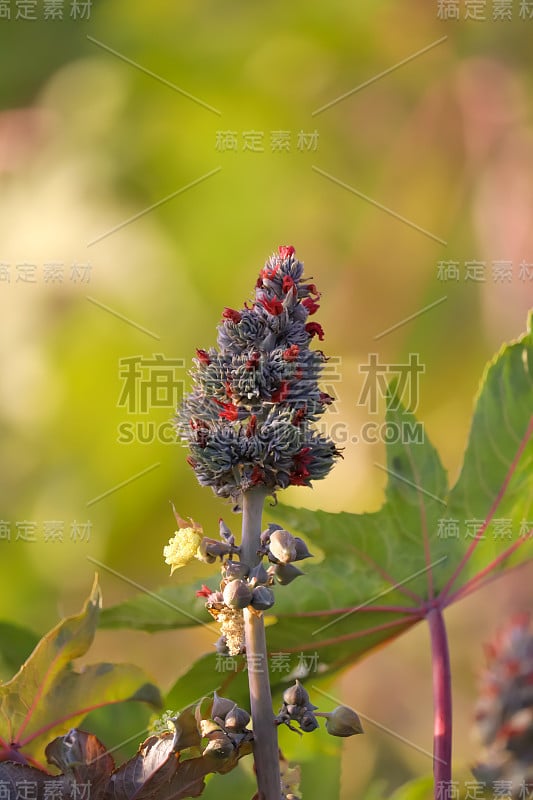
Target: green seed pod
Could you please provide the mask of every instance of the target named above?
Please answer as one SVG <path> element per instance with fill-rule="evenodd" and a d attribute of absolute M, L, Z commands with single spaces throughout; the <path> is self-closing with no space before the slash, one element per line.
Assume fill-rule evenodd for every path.
<path fill-rule="evenodd" d="M 329 734 L 340 737 L 347 737 L 353 735 L 364 733 L 361 722 L 355 711 L 348 707 L 344 706 L 339 706 L 327 715 L 326 728 Z"/>
<path fill-rule="evenodd" d="M 257 586 L 253 591 L 251 605 L 255 609 L 261 611 L 267 610 L 273 606 L 275 601 L 274 593 L 267 586 Z"/>
<path fill-rule="evenodd" d="M 269 549 L 274 558 L 283 564 L 287 564 L 296 559 L 296 549 L 294 537 L 287 531 L 283 529 L 274 531 L 270 538 Z"/>
<path fill-rule="evenodd" d="M 236 579 L 229 582 L 225 587 L 223 591 L 223 596 L 224 602 L 229 608 L 242 609 L 246 607 L 251 603 L 252 597 L 252 592 L 247 583 L 240 579 Z"/>
<path fill-rule="evenodd" d="M 296 680 L 295 684 L 284 691 L 283 696 L 284 701 L 288 706 L 293 705 L 302 707 L 307 705 L 309 703 L 310 699 L 309 695 L 306 689 L 300 684 L 299 680 Z"/>

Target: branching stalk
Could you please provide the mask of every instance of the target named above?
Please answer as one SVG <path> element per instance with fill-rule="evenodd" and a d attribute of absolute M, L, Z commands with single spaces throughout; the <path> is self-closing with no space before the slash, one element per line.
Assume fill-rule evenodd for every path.
<path fill-rule="evenodd" d="M 274 718 L 268 670 L 267 651 L 263 616 L 255 613 L 247 607 L 244 611 L 246 655 L 247 660 L 252 722 L 254 737 L 254 756 L 260 800 L 280 800 L 281 789 L 277 729 Z M 266 493 L 261 487 L 243 493 L 243 520 L 242 527 L 241 560 L 252 567 L 260 561 L 257 552 L 260 546 L 261 523 L 262 511 Z"/>

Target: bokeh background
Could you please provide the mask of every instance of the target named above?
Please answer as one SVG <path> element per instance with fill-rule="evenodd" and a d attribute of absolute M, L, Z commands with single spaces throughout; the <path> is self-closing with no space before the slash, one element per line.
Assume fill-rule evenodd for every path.
<path fill-rule="evenodd" d="M 223 306 L 242 306 L 266 257 L 281 244 L 292 244 L 324 296 L 318 318 L 327 332 L 323 348 L 334 359 L 328 389 L 337 396 L 327 422 L 345 448 L 344 459 L 320 486 L 287 490 L 283 502 L 330 510 L 368 511 L 381 506 L 385 475 L 373 465 L 384 458 L 383 443 L 361 440 L 363 423 L 382 419 L 359 401 L 370 352 L 387 365 L 402 364 L 415 352 L 424 366 L 416 408 L 453 481 L 460 467 L 474 397 L 486 362 L 501 345 L 525 330 L 527 308 L 533 304 L 533 149 L 531 48 L 533 3 L 416 0 L 304 1 L 259 3 L 119 0 L 88 3 L 12 2 L 0 3 L 0 327 L 1 532 L 0 537 L 0 616 L 44 634 L 62 614 L 75 612 L 89 591 L 97 560 L 148 589 L 171 584 L 161 551 L 175 527 L 169 503 L 211 530 L 220 515 L 237 526 L 230 509 L 198 485 L 171 433 L 172 406 L 189 386 L 188 371 L 195 348 L 213 346 Z M 421 626 L 351 669 L 335 685 L 337 696 L 423 748 L 431 749 L 431 688 L 426 630 Z M 455 677 L 455 757 L 466 766 L 476 755 L 469 734 L 484 640 L 512 611 L 531 606 L 533 569 L 529 567 L 447 612 Z M 428 757 L 368 722 L 366 736 L 346 743 L 342 760 L 341 798 L 372 796 L 432 770 Z M 127 660 L 142 664 L 165 690 L 196 656 L 212 647 L 205 631 L 153 634 L 101 631 L 89 659 Z M 132 596 L 138 590 L 103 567 L 100 571 L 106 606 Z M 312 751 L 306 741 L 300 745 L 303 763 Z M 199 566 L 178 581 L 202 574 Z"/>

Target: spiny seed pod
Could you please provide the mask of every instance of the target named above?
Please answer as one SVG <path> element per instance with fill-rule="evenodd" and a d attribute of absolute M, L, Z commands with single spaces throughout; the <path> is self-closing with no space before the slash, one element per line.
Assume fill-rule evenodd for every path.
<path fill-rule="evenodd" d="M 231 757 L 234 751 L 234 746 L 229 737 L 222 733 L 211 739 L 203 751 L 203 756 L 210 756 L 214 757 L 218 760 L 225 760 Z"/>
<path fill-rule="evenodd" d="M 311 701 L 307 691 L 297 679 L 295 684 L 284 691 L 283 696 L 283 700 L 287 705 L 306 706 Z"/>
<path fill-rule="evenodd" d="M 240 579 L 236 579 L 229 582 L 225 587 L 223 591 L 223 596 L 224 602 L 229 608 L 242 609 L 248 606 L 252 599 L 252 591 L 246 582 Z"/>
<path fill-rule="evenodd" d="M 229 731 L 237 733 L 243 733 L 250 721 L 250 716 L 247 711 L 235 705 L 233 709 L 228 712 L 224 721 L 224 728 Z"/>
<path fill-rule="evenodd" d="M 312 338 L 324 339 L 324 333 L 320 325 L 307 319 L 318 310 L 319 291 L 304 278 L 304 264 L 297 259 L 293 246 L 282 246 L 267 261 L 256 282 L 254 301 L 240 309 L 224 308 L 218 332 L 218 348 L 197 351 L 192 392 L 184 398 L 176 419 L 177 431 L 190 447 L 189 461 L 201 485 L 211 486 L 218 495 L 231 498 L 239 506 L 244 493 L 259 485 L 270 494 L 288 486 L 308 486 L 327 475 L 340 453 L 331 439 L 318 433 L 316 423 L 327 407 L 327 395 L 319 389 L 318 382 L 325 359 L 323 351 L 311 349 Z"/>
<path fill-rule="evenodd" d="M 299 537 L 294 537 L 294 541 L 296 553 L 295 561 L 306 559 L 314 556 L 309 551 L 307 545 L 304 540 Z"/>
<path fill-rule="evenodd" d="M 280 563 L 287 564 L 296 559 L 296 548 L 294 538 L 288 531 L 281 529 L 273 532 L 270 538 L 269 547 L 271 553 Z"/>
<path fill-rule="evenodd" d="M 273 606 L 275 601 L 274 593 L 267 586 L 257 586 L 253 591 L 251 605 L 255 609 L 261 611 L 267 610 Z"/>
<path fill-rule="evenodd" d="M 312 712 L 308 712 L 302 716 L 299 724 L 301 729 L 305 732 L 311 732 L 319 727 L 318 721 Z"/>
<path fill-rule="evenodd" d="M 226 561 L 223 568 L 224 577 L 227 580 L 241 579 L 246 577 L 248 573 L 248 569 L 247 565 L 241 562 L 233 561 Z"/>
<path fill-rule="evenodd" d="M 278 564 L 268 569 L 270 574 L 274 575 L 280 585 L 288 585 L 296 578 L 304 574 L 300 569 L 291 564 Z"/>
<path fill-rule="evenodd" d="M 521 800 L 533 786 L 533 632 L 530 612 L 524 612 L 513 615 L 485 647 L 487 666 L 481 677 L 480 695 L 476 707 L 476 731 L 483 747 L 480 762 L 471 768 L 477 780 L 490 786 L 505 785 L 505 794 L 515 800 Z"/>
<path fill-rule="evenodd" d="M 224 720 L 227 714 L 236 706 L 235 702 L 229 699 L 219 696 L 215 690 L 214 695 L 214 699 L 211 714 L 212 717 L 218 717 Z"/>
<path fill-rule="evenodd" d="M 348 707 L 344 706 L 339 706 L 327 715 L 326 724 L 326 728 L 329 734 L 339 737 L 346 737 L 363 733 L 363 728 L 360 720 L 355 711 Z"/>

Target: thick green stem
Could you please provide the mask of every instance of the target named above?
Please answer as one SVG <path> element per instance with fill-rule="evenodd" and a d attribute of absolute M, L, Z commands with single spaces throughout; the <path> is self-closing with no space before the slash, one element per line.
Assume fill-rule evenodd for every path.
<path fill-rule="evenodd" d="M 434 774 L 434 795 L 436 799 L 448 797 L 451 785 L 452 725 L 451 674 L 446 630 L 441 608 L 435 607 L 430 610 L 427 615 L 430 631 L 433 674 L 434 726 L 433 770 Z"/>
<path fill-rule="evenodd" d="M 254 736 L 254 759 L 260 800 L 280 800 L 281 790 L 277 729 L 274 719 L 268 669 L 266 642 L 263 616 L 255 614 L 248 607 L 244 612 L 246 655 L 247 661 L 252 721 Z M 266 495 L 262 489 L 258 488 L 246 492 L 243 497 L 243 520 L 241 550 L 241 561 L 252 567 L 260 561 L 257 552 L 260 547 L 261 521 L 263 506 Z"/>

